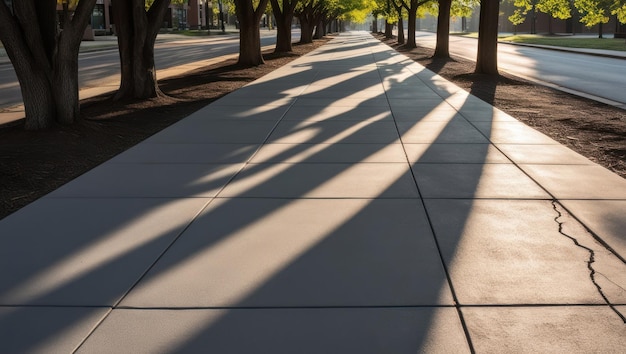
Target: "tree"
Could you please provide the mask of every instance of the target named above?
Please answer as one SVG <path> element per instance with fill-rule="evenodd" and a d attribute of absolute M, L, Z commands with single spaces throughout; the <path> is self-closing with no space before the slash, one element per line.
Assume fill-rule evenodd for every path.
<path fill-rule="evenodd" d="M 21 0 L 12 2 L 12 9 L 8 7 L 4 1 L 0 1 L 0 38 L 14 67 L 21 88 L 26 117 L 25 129 L 41 129 L 50 127 L 56 122 L 67 124 L 74 122 L 79 118 L 78 80 L 78 55 L 80 43 L 96 0 L 82 0 L 76 4 L 72 14 L 68 2 L 63 5 L 63 31 L 58 30 L 56 13 L 57 5 L 56 0 Z"/>
<path fill-rule="evenodd" d="M 378 17 L 380 14 L 380 10 L 376 10 L 372 11 L 373 20 L 372 25 L 372 33 L 377 33 L 378 31 Z"/>
<path fill-rule="evenodd" d="M 396 11 L 398 20 L 397 21 L 398 33 L 397 38 L 397 42 L 400 44 L 404 44 L 405 42 L 404 28 L 403 17 L 403 12 L 404 8 L 402 4 L 402 0 L 391 0 L 391 4 L 392 6 L 395 10 Z"/>
<path fill-rule="evenodd" d="M 415 35 L 416 29 L 416 21 L 418 14 L 418 12 L 423 5 L 427 4 L 433 0 L 408 0 L 408 4 L 405 0 L 402 0 L 402 4 L 408 13 L 408 22 L 407 29 L 408 33 L 407 40 L 405 47 L 410 48 L 417 48 Z"/>
<path fill-rule="evenodd" d="M 609 14 L 618 12 L 620 7 L 621 0 L 574 0 L 574 5 L 581 14 L 580 22 L 584 24 L 588 27 L 591 27 L 595 25 L 599 25 L 598 32 L 598 37 L 603 39 L 603 24 L 608 23 L 609 19 Z"/>
<path fill-rule="evenodd" d="M 469 17 L 478 3 L 474 0 L 438 0 L 438 12 L 436 48 L 433 57 L 449 58 L 449 39 L 450 19 L 451 15 L 463 17 Z"/>
<path fill-rule="evenodd" d="M 296 8 L 295 15 L 299 19 L 301 27 L 301 36 L 300 43 L 304 44 L 313 42 L 313 33 L 315 26 L 320 23 L 323 13 L 323 9 L 325 5 L 325 0 L 302 0 Z"/>
<path fill-rule="evenodd" d="M 517 8 L 512 15 L 508 17 L 509 21 L 515 25 L 518 25 L 524 22 L 529 12 L 531 15 L 531 32 L 532 34 L 536 33 L 535 27 L 536 13 L 537 11 L 545 13 L 555 18 L 566 19 L 571 17 L 570 2 L 569 0 L 515 0 L 513 5 Z M 550 32 L 552 32 L 550 27 Z"/>
<path fill-rule="evenodd" d="M 277 40 L 275 49 L 275 53 L 290 52 L 292 51 L 292 33 L 291 29 L 292 21 L 294 16 L 295 8 L 299 0 L 283 0 L 279 4 L 279 0 L 270 0 L 271 2 L 272 11 L 276 20 L 277 28 Z"/>
<path fill-rule="evenodd" d="M 499 0 L 482 0 L 480 9 L 479 28 L 478 49 L 475 72 L 481 74 L 498 75 L 497 54 L 498 21 L 499 15 Z"/>
<path fill-rule="evenodd" d="M 239 38 L 240 48 L 238 64 L 245 66 L 257 66 L 265 63 L 261 52 L 260 31 L 260 21 L 268 4 L 268 0 L 258 0 L 256 7 L 253 0 L 234 0 L 236 17 L 239 22 L 240 34 Z"/>
<path fill-rule="evenodd" d="M 437 23 L 436 46 L 433 57 L 450 58 L 449 51 L 449 35 L 450 19 L 452 0 L 438 0 L 438 18 Z"/>
<path fill-rule="evenodd" d="M 536 7 L 538 11 L 545 13 L 551 16 L 549 23 L 549 33 L 552 34 L 553 32 L 552 27 L 552 23 L 551 19 L 554 18 L 563 19 L 567 19 L 571 17 L 571 9 L 570 0 L 542 0 L 537 3 Z"/>
<path fill-rule="evenodd" d="M 116 28 L 119 49 L 121 69 L 121 80 L 119 89 L 114 96 L 114 100 L 127 99 L 143 99 L 157 97 L 162 95 L 157 82 L 154 55 L 154 47 L 157 35 L 171 0 L 112 0 L 112 12 Z"/>

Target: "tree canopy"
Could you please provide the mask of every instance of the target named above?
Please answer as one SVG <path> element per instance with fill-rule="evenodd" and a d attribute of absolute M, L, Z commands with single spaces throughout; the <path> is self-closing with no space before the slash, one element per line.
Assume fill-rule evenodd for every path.
<path fill-rule="evenodd" d="M 616 15 L 619 22 L 626 23 L 626 1 L 622 0 L 515 0 L 513 4 L 517 8 L 512 15 L 508 17 L 509 21 L 516 25 L 523 23 L 526 19 L 529 12 L 538 11 L 549 15 L 558 19 L 567 19 L 572 17 L 572 6 L 581 14 L 579 21 L 589 28 L 595 25 L 608 23 L 611 15 Z"/>

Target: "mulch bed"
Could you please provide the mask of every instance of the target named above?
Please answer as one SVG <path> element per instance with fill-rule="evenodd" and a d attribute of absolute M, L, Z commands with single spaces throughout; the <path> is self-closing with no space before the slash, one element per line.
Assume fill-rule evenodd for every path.
<path fill-rule="evenodd" d="M 327 42 L 331 37 L 303 45 L 294 45 L 294 53 L 277 55 L 269 51 L 264 53 L 265 64 L 257 67 L 239 67 L 234 58 L 211 66 L 159 81 L 159 85 L 165 96 L 149 100 L 130 102 L 113 102 L 109 96 L 100 96 L 81 101 L 81 120 L 75 124 L 67 126 L 59 126 L 43 131 L 24 131 L 23 123 L 0 127 L 0 173 L 2 184 L 0 192 L 0 219 L 54 190 L 73 179 L 223 96 L 311 51 Z"/>

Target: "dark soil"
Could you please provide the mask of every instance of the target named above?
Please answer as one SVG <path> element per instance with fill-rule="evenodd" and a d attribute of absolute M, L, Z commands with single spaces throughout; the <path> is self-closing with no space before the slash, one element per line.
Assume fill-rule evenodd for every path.
<path fill-rule="evenodd" d="M 165 96 L 149 100 L 132 102 L 115 102 L 107 95 L 81 101 L 81 121 L 71 126 L 59 126 L 43 131 L 24 131 L 23 122 L 9 126 L 0 126 L 0 180 L 2 184 L 0 191 L 0 219 L 56 189 L 71 180 L 124 151 L 141 141 L 229 93 L 326 43 L 330 38 L 303 45 L 294 45 L 294 53 L 278 55 L 268 52 L 264 53 L 265 64 L 257 67 L 239 67 L 234 59 L 229 60 L 175 77 L 159 81 L 159 85 Z"/>
<path fill-rule="evenodd" d="M 70 126 L 60 126 L 46 131 L 26 132 L 22 124 L 0 127 L 0 176 L 2 183 L 0 194 L 0 219 L 59 187 L 67 182 L 226 94 L 284 65 L 290 61 L 324 44 L 324 39 L 311 44 L 294 46 L 294 54 L 283 56 L 265 53 L 266 65 L 248 68 L 237 66 L 234 59 L 176 77 L 160 81 L 160 86 L 166 97 L 146 101 L 128 102 L 113 102 L 107 95 L 81 101 L 81 122 Z M 445 59 L 432 59 L 432 49 L 424 48 L 405 50 L 394 41 L 378 37 L 384 42 L 426 67 L 522 121 L 532 126 L 594 161 L 612 170 L 626 178 L 626 111 L 545 87 L 505 74 L 499 77 L 475 75 L 473 62 L 459 58 Z"/>
<path fill-rule="evenodd" d="M 378 39 L 420 64 L 521 121 L 567 146 L 578 153 L 626 178 L 626 111 L 621 109 L 544 86 L 504 73 L 499 76 L 480 75 L 474 74 L 475 62 L 457 57 L 445 59 L 432 57 L 434 49 L 422 47 L 407 49 L 397 43 L 396 39 L 387 39 L 382 35 L 377 35 Z"/>

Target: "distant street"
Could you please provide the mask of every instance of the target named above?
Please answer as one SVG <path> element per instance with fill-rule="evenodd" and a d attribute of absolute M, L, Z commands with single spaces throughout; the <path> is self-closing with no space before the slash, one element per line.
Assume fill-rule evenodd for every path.
<path fill-rule="evenodd" d="M 239 41 L 238 36 L 232 36 L 191 37 L 168 41 L 158 41 L 155 47 L 155 58 L 157 70 L 164 69 L 224 55 L 238 53 L 239 47 Z M 119 56 L 117 48 L 79 54 L 79 82 L 81 88 L 96 87 L 119 82 Z M 21 92 L 12 65 L 0 65 L 0 108 L 17 105 L 22 102 Z M 261 29 L 261 45 L 266 46 L 275 44 L 276 31 Z M 293 40 L 299 41 L 299 32 L 295 32 Z"/>
<path fill-rule="evenodd" d="M 626 104 L 626 90 L 624 90 L 624 77 L 626 77 L 626 61 L 622 59 L 607 58 L 581 54 L 564 52 L 498 43 L 498 64 L 500 68 L 514 74 L 554 84 L 563 87 Z M 477 39 L 457 36 L 450 36 L 450 54 L 470 59 L 475 61 L 477 48 Z M 417 32 L 416 42 L 420 45 L 434 48 L 436 41 L 435 33 Z"/>

